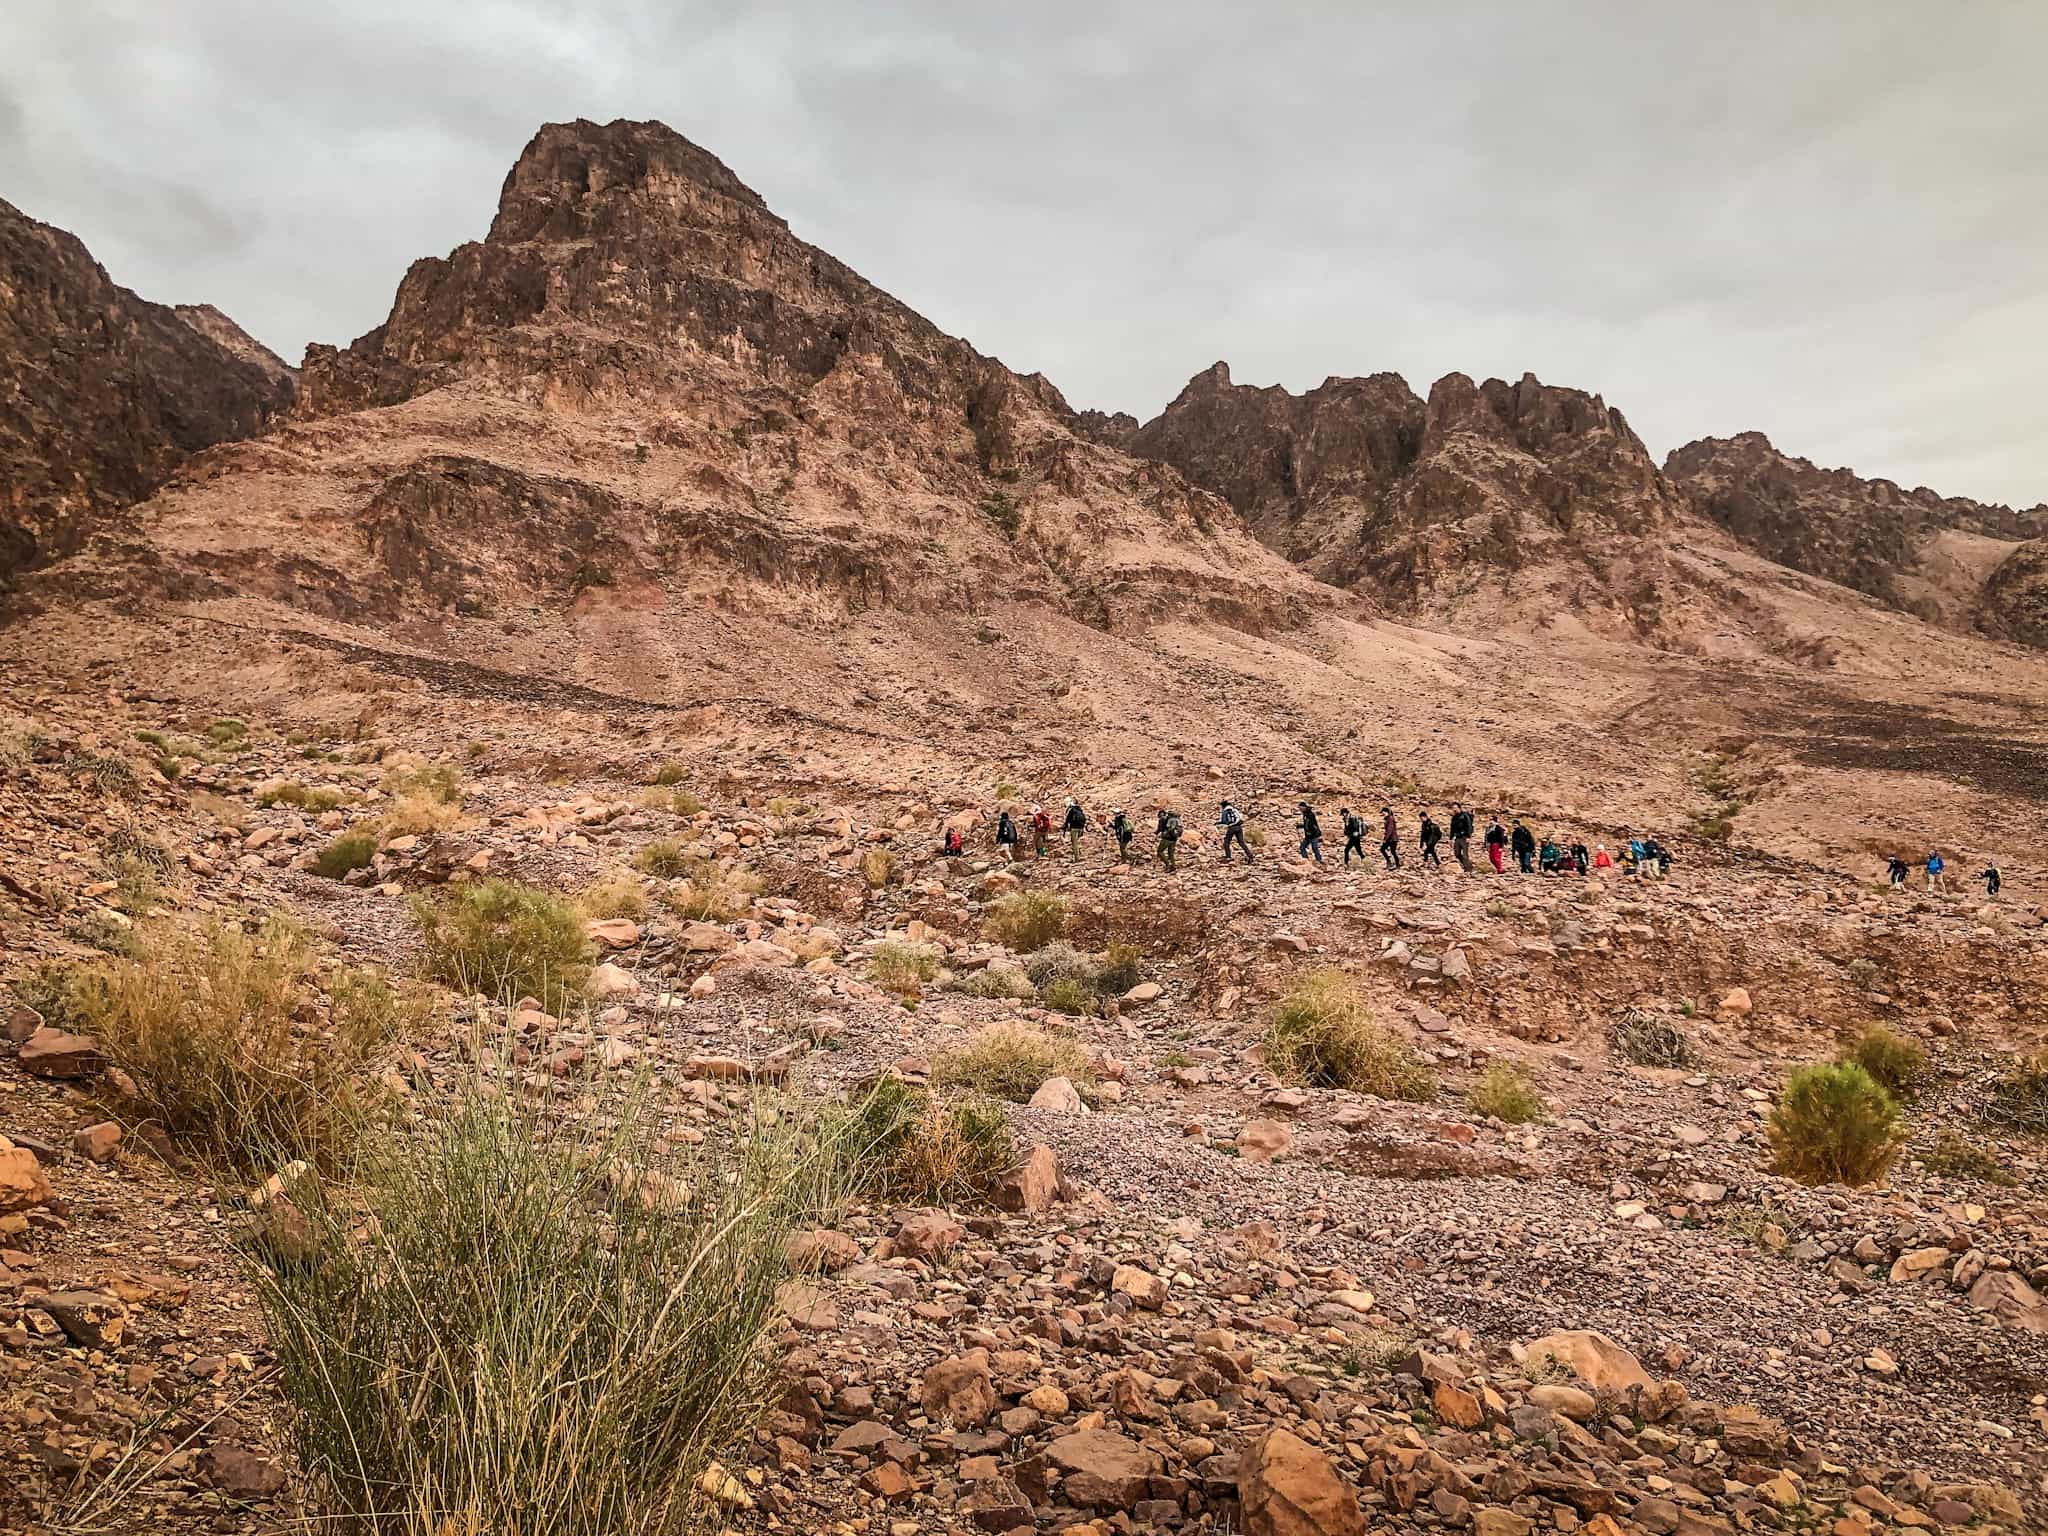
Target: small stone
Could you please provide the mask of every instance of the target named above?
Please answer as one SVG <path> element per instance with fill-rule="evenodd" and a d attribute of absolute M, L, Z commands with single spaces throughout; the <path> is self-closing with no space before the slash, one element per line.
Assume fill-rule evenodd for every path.
<path fill-rule="evenodd" d="M 1048 1079 L 1034 1092 L 1029 1101 L 1030 1108 L 1061 1114 L 1084 1114 L 1088 1111 L 1074 1083 L 1067 1076 L 1059 1075 Z"/>
<path fill-rule="evenodd" d="M 1247 1162 L 1266 1164 L 1291 1154 L 1294 1146 L 1293 1131 L 1286 1122 L 1268 1119 L 1248 1121 L 1237 1137 L 1236 1145 L 1239 1156 Z"/>
<path fill-rule="evenodd" d="M 123 1134 L 120 1125 L 111 1121 L 103 1121 L 81 1128 L 73 1134 L 72 1148 L 76 1155 L 96 1164 L 105 1164 L 112 1161 Z"/>

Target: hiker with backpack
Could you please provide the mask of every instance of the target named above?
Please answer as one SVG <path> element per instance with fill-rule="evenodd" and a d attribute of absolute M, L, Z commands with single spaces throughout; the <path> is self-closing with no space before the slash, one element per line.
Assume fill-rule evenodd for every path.
<path fill-rule="evenodd" d="M 1384 806 L 1383 810 L 1382 839 L 1380 850 L 1386 868 L 1399 869 L 1401 864 L 1398 842 L 1398 829 L 1395 814 L 1390 806 Z"/>
<path fill-rule="evenodd" d="M 1994 859 L 1987 858 L 1987 865 L 1979 877 L 1985 885 L 1987 898 L 1993 900 L 1997 899 L 2002 888 L 2002 875 Z"/>
<path fill-rule="evenodd" d="M 1929 893 L 1945 893 L 1945 861 L 1939 851 L 1930 851 L 1926 861 L 1926 886 Z"/>
<path fill-rule="evenodd" d="M 1343 862 L 1347 869 L 1354 851 L 1362 862 L 1364 857 L 1363 840 L 1366 823 L 1347 806 L 1342 808 L 1342 826 L 1345 838 Z"/>
<path fill-rule="evenodd" d="M 1176 848 L 1182 834 L 1182 823 L 1179 814 L 1162 807 L 1158 813 L 1156 832 L 1157 842 L 1155 857 L 1164 864 L 1169 874 L 1176 870 Z"/>
<path fill-rule="evenodd" d="M 1130 845 L 1133 839 L 1135 829 L 1122 808 L 1113 808 L 1110 826 L 1117 843 L 1119 863 L 1131 863 Z"/>
<path fill-rule="evenodd" d="M 1587 847 L 1583 842 L 1575 841 L 1569 845 L 1568 854 L 1570 860 L 1579 875 L 1584 876 L 1588 873 L 1591 866 L 1591 855 Z"/>
<path fill-rule="evenodd" d="M 1301 834 L 1299 857 L 1306 858 L 1312 856 L 1318 865 L 1322 864 L 1322 836 L 1318 817 L 1309 802 L 1298 802 L 1298 823 Z"/>
<path fill-rule="evenodd" d="M 1052 825 L 1050 818 L 1042 806 L 1035 806 L 1031 818 L 1033 837 L 1034 857 L 1044 858 Z"/>
<path fill-rule="evenodd" d="M 1888 858 L 1887 873 L 1891 889 L 1895 891 L 1904 890 L 1910 870 L 1904 860 L 1894 854 Z"/>
<path fill-rule="evenodd" d="M 1005 807 L 999 813 L 995 836 L 998 851 L 1004 853 L 1013 865 L 1018 860 L 1019 831 L 1011 812 Z"/>
<path fill-rule="evenodd" d="M 1063 828 L 1067 835 L 1070 847 L 1070 858 L 1077 861 L 1081 852 L 1081 839 L 1087 823 L 1086 816 L 1076 798 L 1069 797 L 1063 822 Z"/>
<path fill-rule="evenodd" d="M 946 827 L 942 848 L 943 857 L 958 858 L 964 854 L 964 846 L 962 837 L 958 827 Z"/>
<path fill-rule="evenodd" d="M 1233 842 L 1243 853 L 1246 864 L 1253 862 L 1246 838 L 1246 817 L 1233 803 L 1226 800 L 1222 804 L 1218 819 L 1216 824 L 1224 828 L 1222 856 L 1224 862 L 1229 862 Z"/>
<path fill-rule="evenodd" d="M 1648 877 L 1661 879 L 1668 875 L 1670 858 L 1669 853 L 1655 837 L 1651 836 L 1644 841 L 1641 864 L 1642 872 Z"/>
<path fill-rule="evenodd" d="M 1419 833 L 1424 865 L 1435 868 L 1441 868 L 1436 846 L 1442 841 L 1443 831 L 1426 809 Z"/>
<path fill-rule="evenodd" d="M 1491 820 L 1484 840 L 1489 859 L 1496 874 L 1505 874 L 1504 859 L 1509 837 L 1497 816 Z"/>
<path fill-rule="evenodd" d="M 1521 873 L 1526 874 L 1534 872 L 1534 859 L 1537 849 L 1536 839 L 1520 818 L 1516 818 L 1510 840 L 1510 845 Z"/>
<path fill-rule="evenodd" d="M 1472 867 L 1469 856 L 1469 845 L 1474 832 L 1474 816 L 1461 805 L 1454 808 L 1449 829 L 1454 855 L 1461 868 L 1469 873 Z"/>

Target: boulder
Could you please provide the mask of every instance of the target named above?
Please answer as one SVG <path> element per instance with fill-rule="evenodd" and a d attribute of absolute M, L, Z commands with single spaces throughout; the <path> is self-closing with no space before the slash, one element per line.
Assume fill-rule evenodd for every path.
<path fill-rule="evenodd" d="M 1655 1382 L 1633 1355 L 1606 1335 L 1593 1330 L 1562 1330 L 1538 1338 L 1525 1346 L 1524 1356 L 1532 1365 L 1548 1359 L 1597 1391 L 1624 1391 L 1630 1388 L 1653 1389 Z"/>
<path fill-rule="evenodd" d="M 1033 1145 L 1019 1166 L 1000 1181 L 994 1193 L 994 1201 L 1000 1209 L 1011 1212 L 1043 1212 L 1059 1198 L 1061 1176 L 1057 1158 L 1049 1146 L 1041 1142 Z"/>
<path fill-rule="evenodd" d="M 205 1472 L 212 1485 L 221 1492 L 238 1499 L 259 1499 L 274 1495 L 284 1489 L 286 1476 L 278 1464 L 243 1446 L 227 1442 L 220 1442 L 208 1447 L 204 1459 Z"/>
<path fill-rule="evenodd" d="M 1367 1526 L 1357 1498 L 1323 1453 L 1283 1428 L 1268 1429 L 1239 1456 L 1238 1483 L 1246 1536 L 1364 1536 Z"/>
<path fill-rule="evenodd" d="M 832 1229 L 813 1229 L 791 1235 L 786 1244 L 786 1260 L 789 1268 L 798 1274 L 819 1273 L 834 1273 L 859 1260 L 862 1251 L 858 1242 L 846 1234 Z"/>
<path fill-rule="evenodd" d="M 93 1037 L 58 1030 L 46 1024 L 40 1027 L 20 1046 L 19 1061 L 24 1070 L 33 1075 L 51 1079 L 79 1079 L 92 1077 L 103 1069 L 106 1061 Z"/>
<path fill-rule="evenodd" d="M 1291 1153 L 1294 1147 L 1293 1131 L 1285 1122 L 1271 1119 L 1258 1119 L 1247 1122 L 1238 1135 L 1236 1145 L 1239 1156 L 1248 1163 L 1270 1163 Z"/>
<path fill-rule="evenodd" d="M 50 1197 L 51 1190 L 37 1157 L 30 1149 L 9 1144 L 0 1150 L 0 1214 L 29 1210 L 46 1204 Z"/>
<path fill-rule="evenodd" d="M 1753 1004 L 1747 989 L 1741 986 L 1736 986 L 1729 989 L 1718 1004 L 1720 1012 L 1740 1017 L 1748 1015 L 1752 1010 Z"/>
<path fill-rule="evenodd" d="M 995 1411 L 996 1400 L 986 1351 L 976 1350 L 964 1355 L 940 1361 L 925 1371 L 920 1388 L 920 1402 L 925 1414 L 936 1422 L 975 1427 L 985 1424 Z"/>
<path fill-rule="evenodd" d="M 1991 1312 L 2001 1323 L 2031 1334 L 2048 1334 L 2048 1305 L 2038 1291 L 2024 1278 L 2012 1270 L 1988 1270 L 1979 1276 L 1969 1291 L 1969 1299 L 1976 1307 Z"/>
<path fill-rule="evenodd" d="M 1156 1458 L 1134 1440 L 1103 1428 L 1076 1431 L 1053 1441 L 1046 1451 L 1047 1460 L 1064 1474 L 1061 1489 L 1066 1501 L 1083 1508 L 1106 1508 L 1127 1510 L 1146 1494 L 1150 1479 L 1159 1471 Z"/>
<path fill-rule="evenodd" d="M 95 1164 L 104 1164 L 112 1161 L 123 1134 L 121 1126 L 111 1121 L 103 1121 L 81 1128 L 73 1134 L 72 1148 L 76 1155 Z"/>
<path fill-rule="evenodd" d="M 50 1294 L 35 1305 L 50 1316 L 74 1343 L 85 1349 L 102 1349 L 118 1345 L 124 1335 L 127 1309 L 117 1298 L 97 1291 L 78 1290 Z"/>
<path fill-rule="evenodd" d="M 586 931 L 592 940 L 610 949 L 624 949 L 639 943 L 641 932 L 638 924 L 626 918 L 604 920 L 593 920 L 587 924 Z"/>
<path fill-rule="evenodd" d="M 914 1213 L 904 1220 L 894 1235 L 896 1252 L 927 1261 L 937 1260 L 952 1250 L 964 1235 L 965 1227 L 945 1212 L 932 1208 Z"/>
<path fill-rule="evenodd" d="M 1159 1311 L 1168 1296 L 1168 1283 L 1162 1278 L 1136 1265 L 1117 1265 L 1112 1273 L 1111 1288 L 1113 1293 L 1127 1296 L 1139 1306 L 1148 1310 Z"/>
<path fill-rule="evenodd" d="M 631 973 L 613 963 L 606 962 L 594 967 L 587 984 L 588 993 L 595 999 L 608 999 L 629 996 L 638 991 L 638 984 Z"/>
<path fill-rule="evenodd" d="M 1065 1114 L 1082 1114 L 1088 1112 L 1076 1087 L 1068 1077 L 1062 1075 L 1050 1078 L 1035 1091 L 1029 1101 L 1030 1108 Z"/>

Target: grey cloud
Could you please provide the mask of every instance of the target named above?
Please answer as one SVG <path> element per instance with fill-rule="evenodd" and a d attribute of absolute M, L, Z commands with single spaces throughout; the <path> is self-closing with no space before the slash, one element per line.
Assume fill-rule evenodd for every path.
<path fill-rule="evenodd" d="M 1602 392 L 1660 452 L 1695 435 L 1762 428 L 1787 450 L 1955 493 L 2031 503 L 2048 497 L 2048 443 L 2038 431 L 2041 358 L 2048 331 L 2038 252 L 2048 243 L 2048 33 L 2027 5 L 1873 0 L 1679 7 L 1578 0 L 1385 6 L 793 4 L 367 0 L 345 7 L 259 5 L 250 0 L 31 0 L 0 15 L 0 195 L 81 235 L 120 280 L 153 297 L 215 301 L 281 351 L 355 335 L 381 319 L 406 264 L 484 233 L 505 171 L 537 124 L 556 117 L 658 116 L 720 155 L 798 230 L 944 326 L 1019 368 L 1044 370 L 1076 403 L 1150 414 L 1217 356 L 1241 379 L 1307 388 L 1330 374 L 1398 369 L 1420 390 L 1444 372 L 1539 376 Z"/>

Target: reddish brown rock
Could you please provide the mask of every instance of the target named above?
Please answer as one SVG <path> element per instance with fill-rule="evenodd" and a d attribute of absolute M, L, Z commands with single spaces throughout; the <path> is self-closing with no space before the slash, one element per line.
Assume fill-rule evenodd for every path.
<path fill-rule="evenodd" d="M 36 1076 L 57 1079 L 78 1079 L 92 1077 L 104 1067 L 105 1061 L 96 1041 L 92 1037 L 65 1032 L 44 1024 L 20 1048 L 19 1059 L 23 1069 Z"/>
<path fill-rule="evenodd" d="M 1364 1536 L 1367 1526 L 1356 1495 L 1339 1475 L 1327 1456 L 1285 1429 L 1274 1428 L 1261 1435 L 1240 1455 L 1238 1483 L 1247 1536 Z"/>

